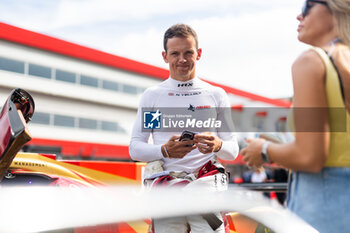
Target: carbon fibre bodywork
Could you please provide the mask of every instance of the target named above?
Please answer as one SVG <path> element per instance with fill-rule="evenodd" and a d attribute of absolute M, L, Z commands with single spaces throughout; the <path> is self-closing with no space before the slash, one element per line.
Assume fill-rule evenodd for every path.
<path fill-rule="evenodd" d="M 0 181 L 1 181 L 17 152 L 22 148 L 24 144 L 32 139 L 32 138 L 27 128 L 27 122 L 29 122 L 31 118 L 34 113 L 34 103 L 33 99 L 30 94 L 25 91 L 21 89 L 17 88 L 12 91 L 9 96 L 4 105 L 0 114 Z"/>

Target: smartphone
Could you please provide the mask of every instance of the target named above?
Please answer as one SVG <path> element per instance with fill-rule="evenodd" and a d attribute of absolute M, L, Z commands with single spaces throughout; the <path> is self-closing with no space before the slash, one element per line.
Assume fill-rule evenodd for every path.
<path fill-rule="evenodd" d="M 179 140 L 182 141 L 193 140 L 194 138 L 195 133 L 194 133 L 190 131 L 184 130 L 186 131 L 183 131 Z"/>
<path fill-rule="evenodd" d="M 184 130 L 186 131 L 183 131 L 179 140 L 180 141 L 185 141 L 192 140 L 194 139 L 194 135 L 197 134 L 190 131 Z M 191 147 L 195 144 L 187 144 L 189 145 L 186 145 L 187 147 Z"/>

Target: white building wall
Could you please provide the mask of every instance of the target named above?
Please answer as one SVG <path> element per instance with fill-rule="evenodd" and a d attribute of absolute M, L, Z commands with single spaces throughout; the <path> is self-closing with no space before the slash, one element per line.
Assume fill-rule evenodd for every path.
<path fill-rule="evenodd" d="M 92 63 L 83 61 L 60 55 L 55 54 L 40 50 L 4 41 L 0 41 L 0 56 L 14 59 L 34 64 L 47 66 L 52 68 L 90 76 L 96 77 L 105 80 L 109 80 L 138 87 L 144 89 L 160 82 L 161 80 L 151 78 Z M 137 108 L 138 96 L 130 95 L 122 93 L 117 93 L 99 89 L 78 85 L 74 86 L 73 84 L 55 80 L 53 79 L 49 80 L 38 77 L 31 76 L 27 74 L 23 76 L 30 76 L 30 79 L 26 79 L 20 74 L 0 70 L 1 85 L 11 87 L 25 87 L 30 90 L 51 95 L 80 99 L 86 101 L 95 102 L 130 108 Z"/>
<path fill-rule="evenodd" d="M 35 101 L 35 111 L 44 113 L 65 115 L 77 118 L 83 118 L 94 119 L 102 121 L 117 122 L 122 127 L 125 132 L 110 132 L 99 130 L 94 130 L 64 127 L 60 127 L 51 125 L 29 124 L 29 128 L 34 138 L 40 138 L 89 142 L 123 145 L 128 145 L 130 138 L 132 126 L 136 117 L 136 113 L 141 91 L 160 82 L 160 80 L 124 71 L 113 68 L 60 55 L 0 40 L 0 57 L 12 59 L 25 62 L 25 74 L 8 71 L 0 69 L 0 105 L 2 106 L 12 89 L 17 88 L 21 88 L 29 92 L 33 97 Z M 98 78 L 100 88 L 91 87 L 57 80 L 55 78 L 49 79 L 33 76 L 28 74 L 28 65 L 29 63 L 53 68 L 75 73 L 78 80 L 81 74 Z M 101 88 L 101 84 L 102 80 L 108 80 L 136 87 L 140 90 L 138 94 L 134 94 L 112 91 Z"/>

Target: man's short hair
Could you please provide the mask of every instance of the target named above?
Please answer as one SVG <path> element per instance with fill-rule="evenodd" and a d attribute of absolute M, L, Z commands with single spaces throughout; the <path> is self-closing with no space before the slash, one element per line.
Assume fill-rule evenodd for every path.
<path fill-rule="evenodd" d="M 172 26 L 165 32 L 164 36 L 163 47 L 164 45 L 164 49 L 167 53 L 167 45 L 168 39 L 175 37 L 186 38 L 190 37 L 191 36 L 195 39 L 196 45 L 197 50 L 198 48 L 198 38 L 196 33 L 189 25 L 183 24 L 176 24 Z"/>

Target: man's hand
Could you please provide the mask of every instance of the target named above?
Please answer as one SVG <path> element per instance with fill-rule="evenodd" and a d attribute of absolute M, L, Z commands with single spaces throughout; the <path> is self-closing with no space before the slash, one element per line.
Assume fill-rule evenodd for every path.
<path fill-rule="evenodd" d="M 205 133 L 197 134 L 194 137 L 195 144 L 200 152 L 204 154 L 215 152 L 218 152 L 221 148 L 222 144 L 222 140 L 219 137 L 214 134 L 210 132 L 203 132 Z"/>
<path fill-rule="evenodd" d="M 191 151 L 197 147 L 194 140 L 180 141 L 179 142 L 180 135 L 173 135 L 166 144 L 164 144 L 166 150 L 167 150 L 170 159 L 171 158 L 182 158 Z M 166 155 L 162 154 L 166 157 Z M 190 145 L 192 146 L 187 146 Z M 193 143 L 193 147 L 192 145 Z"/>

